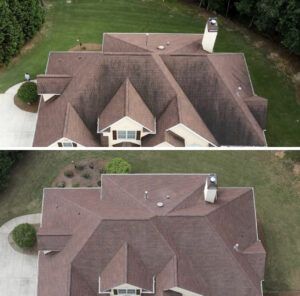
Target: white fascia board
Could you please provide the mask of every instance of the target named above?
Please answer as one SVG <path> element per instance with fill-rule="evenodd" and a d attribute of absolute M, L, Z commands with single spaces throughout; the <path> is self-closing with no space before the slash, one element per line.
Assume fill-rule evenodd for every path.
<path fill-rule="evenodd" d="M 217 147 L 217 146 L 205 138 L 195 132 L 191 129 L 185 125 L 181 123 L 178 124 L 166 130 L 167 131 L 168 131 L 177 126 L 182 126 L 184 127 L 192 133 L 203 140 L 212 145 L 215 147 Z"/>
<path fill-rule="evenodd" d="M 100 132 L 97 128 L 97 133 L 102 133 L 108 128 L 112 128 L 110 127 L 124 119 L 125 118 L 130 120 L 139 126 L 148 130 L 149 132 L 149 134 L 155 134 L 156 132 L 156 118 L 154 118 L 155 122 L 155 131 L 152 131 L 146 127 L 136 121 L 130 117 L 129 116 L 125 116 L 123 117 L 110 125 L 100 130 Z"/>

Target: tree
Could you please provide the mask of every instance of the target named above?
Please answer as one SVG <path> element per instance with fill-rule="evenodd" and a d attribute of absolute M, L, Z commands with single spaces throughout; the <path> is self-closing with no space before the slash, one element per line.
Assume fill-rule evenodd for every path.
<path fill-rule="evenodd" d="M 23 44 L 23 36 L 20 25 L 18 24 L 16 19 L 10 9 L 6 1 L 4 0 L 0 0 L 0 65 L 4 64 L 8 64 L 13 56 L 18 53 L 20 49 Z"/>
<path fill-rule="evenodd" d="M 18 22 L 22 27 L 25 40 L 26 41 L 32 38 L 35 34 L 42 26 L 44 19 L 45 14 L 44 9 L 41 4 L 40 0 L 7 0 L 13 6 L 12 10 L 14 10 L 16 14 L 16 18 Z"/>
<path fill-rule="evenodd" d="M 131 170 L 131 165 L 127 162 L 121 158 L 113 158 L 106 166 L 106 172 L 112 174 L 116 174 L 129 173 Z"/>
<path fill-rule="evenodd" d="M 20 158 L 22 154 L 20 153 L 22 152 L 12 151 L 0 151 L 0 190 L 1 190 L 7 187 L 7 184 L 10 176 L 9 171 L 10 173 L 10 169 L 14 162 Z"/>
<path fill-rule="evenodd" d="M 252 26 L 254 21 L 257 16 L 258 12 L 257 11 L 257 0 L 240 0 L 239 2 L 235 2 L 235 6 L 240 15 L 245 16 L 246 16 L 249 22 L 249 25 L 247 26 L 251 27 Z"/>

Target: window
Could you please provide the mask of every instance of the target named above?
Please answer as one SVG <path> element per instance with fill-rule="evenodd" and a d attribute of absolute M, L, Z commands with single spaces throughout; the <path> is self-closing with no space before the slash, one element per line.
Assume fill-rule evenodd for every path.
<path fill-rule="evenodd" d="M 119 129 L 117 136 L 118 134 L 118 139 L 126 139 L 126 131 L 120 130 Z"/>
<path fill-rule="evenodd" d="M 127 131 L 127 138 L 130 139 L 134 139 L 135 141 L 136 137 L 136 131 Z"/>
<path fill-rule="evenodd" d="M 130 130 L 126 131 L 124 130 L 121 130 L 117 131 L 117 138 L 119 139 L 123 139 L 136 140 L 137 138 L 137 132 L 135 131 Z"/>
<path fill-rule="evenodd" d="M 136 292 L 140 290 L 130 289 L 118 289 L 118 294 L 121 295 L 135 295 L 137 294 L 140 295 Z"/>
<path fill-rule="evenodd" d="M 57 145 L 58 143 L 58 147 L 77 147 L 77 143 L 71 142 L 58 142 Z"/>

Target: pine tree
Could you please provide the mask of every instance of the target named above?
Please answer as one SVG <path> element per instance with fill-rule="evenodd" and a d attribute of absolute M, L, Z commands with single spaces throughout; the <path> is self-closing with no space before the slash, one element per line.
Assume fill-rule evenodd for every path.
<path fill-rule="evenodd" d="M 12 57 L 19 52 L 23 42 L 22 32 L 19 25 L 5 0 L 0 0 L 0 65 L 4 64 L 8 64 Z"/>

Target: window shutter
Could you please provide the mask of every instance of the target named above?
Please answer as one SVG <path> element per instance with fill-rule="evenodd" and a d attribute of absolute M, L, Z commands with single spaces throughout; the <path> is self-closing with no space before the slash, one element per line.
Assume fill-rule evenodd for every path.
<path fill-rule="evenodd" d="M 114 295 L 118 295 L 118 293 L 117 289 L 114 289 L 113 292 Z M 114 130 L 114 132 L 115 132 L 115 131 Z"/>
<path fill-rule="evenodd" d="M 140 290 L 136 290 L 136 295 L 140 295 Z"/>
<path fill-rule="evenodd" d="M 114 130 L 113 133 L 113 140 L 116 140 L 117 138 L 117 131 Z"/>
<path fill-rule="evenodd" d="M 137 136 L 136 134 L 137 140 L 139 140 L 141 139 L 141 132 L 139 131 L 137 131 Z"/>
<path fill-rule="evenodd" d="M 74 143 L 73 141 L 73 147 L 77 147 L 77 143 Z"/>
<path fill-rule="evenodd" d="M 62 147 L 62 143 L 60 142 L 58 142 L 58 147 Z"/>

